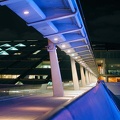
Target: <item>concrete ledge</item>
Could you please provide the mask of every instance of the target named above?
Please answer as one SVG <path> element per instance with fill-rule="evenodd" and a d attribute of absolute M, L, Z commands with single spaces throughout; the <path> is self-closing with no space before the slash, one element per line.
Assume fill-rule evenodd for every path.
<path fill-rule="evenodd" d="M 80 96 L 69 103 L 60 107 L 60 108 L 55 111 L 51 112 L 53 113 L 48 114 L 40 120 L 89 120 L 87 119 L 94 120 L 114 120 L 119 120 L 120 118 L 120 112 L 117 107 L 114 101 L 111 96 L 108 92 L 106 85 L 103 83 L 99 83 L 98 85 L 89 91 L 84 94 L 85 95 Z M 35 120 L 39 120 L 39 117 L 38 119 Z"/>

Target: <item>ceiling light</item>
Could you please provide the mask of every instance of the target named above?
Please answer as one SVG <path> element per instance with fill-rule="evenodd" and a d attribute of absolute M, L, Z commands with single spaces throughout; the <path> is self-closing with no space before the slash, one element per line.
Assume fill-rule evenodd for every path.
<path fill-rule="evenodd" d="M 83 61 L 78 62 L 81 63 L 83 63 Z"/>
<path fill-rule="evenodd" d="M 19 53 L 14 53 L 14 55 L 21 55 L 21 53 L 17 52 Z"/>
<path fill-rule="evenodd" d="M 6 43 L 6 44 L 1 45 L 1 47 L 10 47 L 11 45 Z"/>
<path fill-rule="evenodd" d="M 78 57 L 75 57 L 76 60 Z"/>
<path fill-rule="evenodd" d="M 72 51 L 68 50 L 67 49 L 67 53 L 70 53 Z"/>
<path fill-rule="evenodd" d="M 54 38 L 54 41 L 58 41 L 58 38 Z"/>
<path fill-rule="evenodd" d="M 62 48 L 65 48 L 65 46 L 66 45 L 62 44 Z"/>
<path fill-rule="evenodd" d="M 33 53 L 33 54 L 37 54 L 42 50 L 38 50 Z"/>
<path fill-rule="evenodd" d="M 70 56 L 74 56 L 74 54 L 73 54 Z"/>
<path fill-rule="evenodd" d="M 10 47 L 10 48 L 5 49 L 7 50 L 18 50 L 18 49 L 14 47 Z"/>
<path fill-rule="evenodd" d="M 1 55 L 10 55 L 5 51 L 1 51 L 0 54 Z"/>
<path fill-rule="evenodd" d="M 25 11 L 24 12 L 25 15 L 29 14 L 29 11 L 27 10 Z"/>
<path fill-rule="evenodd" d="M 24 47 L 27 46 L 21 43 L 18 44 L 14 46 L 20 47 Z"/>
<path fill-rule="evenodd" d="M 32 47 L 37 46 L 35 44 L 31 44 L 33 45 L 29 45 Z"/>

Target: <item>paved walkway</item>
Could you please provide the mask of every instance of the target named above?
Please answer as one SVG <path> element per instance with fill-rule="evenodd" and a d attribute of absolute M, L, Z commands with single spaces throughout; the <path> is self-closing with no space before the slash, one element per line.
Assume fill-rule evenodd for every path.
<path fill-rule="evenodd" d="M 42 91 L 42 92 L 35 95 L 26 95 L 14 97 L 7 98 L 9 97 L 0 100 L 0 120 L 34 120 L 41 117 L 49 112 L 50 112 L 66 102 L 67 102 L 84 93 L 90 89 L 94 86 L 95 86 L 95 84 L 91 84 L 86 86 L 87 87 L 80 87 L 80 90 L 76 91 L 73 90 L 73 87 L 67 84 L 65 84 L 64 87 L 64 97 L 51 97 L 53 96 L 52 89 L 51 87 L 48 87 L 47 90 Z"/>

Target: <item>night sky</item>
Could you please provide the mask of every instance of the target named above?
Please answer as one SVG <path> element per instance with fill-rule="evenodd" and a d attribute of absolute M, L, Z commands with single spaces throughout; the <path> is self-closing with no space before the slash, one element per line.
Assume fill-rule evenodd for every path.
<path fill-rule="evenodd" d="M 91 41 L 107 42 L 116 43 L 120 43 L 120 7 L 119 0 L 81 0 L 82 7 L 85 19 L 87 26 L 89 36 Z"/>
<path fill-rule="evenodd" d="M 93 41 L 100 42 L 111 42 L 111 43 L 115 42 L 116 43 L 120 43 L 120 11 L 119 0 L 81 0 L 81 4 L 82 6 L 83 12 L 85 19 L 87 30 L 90 40 L 90 41 L 95 42 Z M 24 21 L 14 13 L 6 7 L 5 6 L 1 6 L 0 9 L 0 40 L 5 40 L 28 39 L 42 39 L 42 35 L 36 31 L 36 30 L 31 27 L 28 27 Z"/>
<path fill-rule="evenodd" d="M 21 40 L 26 39 L 24 40 L 31 39 L 43 39 L 42 35 L 34 29 L 35 28 L 29 27 L 27 26 L 25 21 L 18 16 L 12 11 L 5 6 L 0 6 L 0 40 Z"/>

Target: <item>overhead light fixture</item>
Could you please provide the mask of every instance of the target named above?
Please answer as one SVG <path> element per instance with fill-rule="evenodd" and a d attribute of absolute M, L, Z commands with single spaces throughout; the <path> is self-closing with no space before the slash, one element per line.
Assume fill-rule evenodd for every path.
<path fill-rule="evenodd" d="M 14 53 L 14 55 L 21 55 L 21 53 L 17 52 L 19 53 Z"/>
<path fill-rule="evenodd" d="M 21 43 L 18 44 L 14 46 L 19 47 L 24 47 L 27 46 Z"/>
<path fill-rule="evenodd" d="M 79 61 L 80 64 L 85 62 L 83 61 Z"/>
<path fill-rule="evenodd" d="M 36 46 L 37 45 L 33 44 L 31 45 L 29 46 L 32 47 Z"/>
<path fill-rule="evenodd" d="M 42 50 L 38 50 L 33 53 L 33 54 L 37 54 Z"/>
<path fill-rule="evenodd" d="M 74 56 L 74 54 L 73 54 L 70 56 Z"/>
<path fill-rule="evenodd" d="M 5 50 L 18 50 L 18 49 L 14 47 L 11 47 L 7 49 Z"/>
<path fill-rule="evenodd" d="M 11 45 L 6 43 L 6 44 L 1 45 L 0 47 L 10 47 Z"/>
<path fill-rule="evenodd" d="M 67 50 L 67 53 L 70 53 L 71 51 L 72 50 Z"/>
<path fill-rule="evenodd" d="M 1 51 L 0 54 L 1 55 L 10 55 L 5 51 Z"/>
<path fill-rule="evenodd" d="M 54 41 L 58 41 L 58 38 L 54 38 Z"/>
<path fill-rule="evenodd" d="M 29 12 L 30 11 L 26 10 L 23 12 L 25 15 L 29 14 Z"/>
<path fill-rule="evenodd" d="M 62 48 L 65 48 L 66 47 L 65 44 L 62 44 Z"/>
<path fill-rule="evenodd" d="M 76 60 L 78 57 L 75 57 Z"/>

